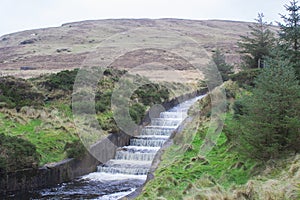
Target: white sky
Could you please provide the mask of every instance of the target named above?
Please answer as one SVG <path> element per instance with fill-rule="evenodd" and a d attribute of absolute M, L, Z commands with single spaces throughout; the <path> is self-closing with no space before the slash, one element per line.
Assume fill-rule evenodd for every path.
<path fill-rule="evenodd" d="M 39 28 L 54 26 L 59 26 L 64 23 L 69 22 L 96 19 L 119 18 L 172 18 L 195 19 L 223 19 L 239 21 L 254 21 L 253 19 L 257 17 L 257 12 L 264 12 L 265 18 L 268 22 L 281 21 L 278 13 L 285 14 L 284 4 L 289 4 L 289 0 L 0 0 L 0 36 L 6 34 L 18 31 Z"/>

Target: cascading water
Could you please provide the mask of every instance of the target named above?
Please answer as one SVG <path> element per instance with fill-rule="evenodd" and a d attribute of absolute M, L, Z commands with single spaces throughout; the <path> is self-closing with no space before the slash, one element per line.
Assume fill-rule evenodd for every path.
<path fill-rule="evenodd" d="M 115 158 L 108 161 L 108 162 L 97 167 L 97 172 L 91 173 L 68 183 L 64 183 L 55 188 L 41 190 L 33 195 L 38 199 L 118 199 L 132 192 L 138 187 L 142 185 L 145 181 L 153 159 L 156 153 L 160 148 L 177 128 L 187 116 L 187 109 L 203 96 L 200 96 L 184 102 L 165 112 L 160 113 L 159 118 L 151 119 L 151 124 L 143 128 L 139 136 L 135 137 L 130 140 L 130 145 L 118 148 L 115 155 Z"/>

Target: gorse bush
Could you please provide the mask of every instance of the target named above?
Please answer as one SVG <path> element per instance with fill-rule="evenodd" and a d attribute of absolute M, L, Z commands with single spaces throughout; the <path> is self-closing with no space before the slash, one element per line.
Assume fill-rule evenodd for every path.
<path fill-rule="evenodd" d="M 73 87 L 78 71 L 78 69 L 74 69 L 76 70 L 66 70 L 56 73 L 58 74 L 53 74 L 49 75 L 46 79 L 42 84 L 42 85 L 50 91 L 57 89 L 63 90 L 66 91 L 72 91 Z"/>
<path fill-rule="evenodd" d="M 145 114 L 146 110 L 145 106 L 143 106 L 143 105 L 139 103 L 136 103 L 131 106 L 130 105 L 129 112 L 131 117 L 133 121 L 134 121 L 138 124 L 141 123 L 142 120 Z"/>
<path fill-rule="evenodd" d="M 15 108 L 19 109 L 24 106 L 39 106 L 43 105 L 44 95 L 35 88 L 29 81 L 12 77 L 1 77 L 0 80 L 0 102 L 2 102 L 2 107 Z"/>
<path fill-rule="evenodd" d="M 39 157 L 40 157 L 36 150 L 36 148 L 33 144 L 26 140 L 17 137 L 11 136 L 7 136 L 1 133 L 0 136 L 0 172 L 8 172 L 18 170 L 18 169 L 29 168 L 37 167 L 39 162 Z"/>
<path fill-rule="evenodd" d="M 114 133 L 119 132 L 119 130 L 118 126 L 115 121 L 113 117 L 113 112 L 111 111 L 107 111 L 103 113 L 102 113 L 97 116 L 98 121 L 101 128 L 102 129 L 110 133 Z"/>
<path fill-rule="evenodd" d="M 104 112 L 110 110 L 111 104 L 111 99 L 112 91 L 110 90 L 108 90 L 102 93 L 97 93 L 95 99 L 96 103 L 95 101 L 95 108 L 97 112 Z"/>
<path fill-rule="evenodd" d="M 150 83 L 152 84 L 146 84 L 140 87 L 136 90 L 132 96 L 134 97 L 137 96 L 137 97 L 141 103 L 147 106 L 149 106 L 155 104 L 159 104 L 169 99 L 169 93 L 168 89 L 158 84 Z"/>
<path fill-rule="evenodd" d="M 85 152 L 86 154 L 86 149 L 82 142 L 79 140 L 75 140 L 75 141 L 67 143 L 65 145 L 64 149 L 66 153 L 68 158 L 74 158 L 79 159 L 84 156 Z"/>

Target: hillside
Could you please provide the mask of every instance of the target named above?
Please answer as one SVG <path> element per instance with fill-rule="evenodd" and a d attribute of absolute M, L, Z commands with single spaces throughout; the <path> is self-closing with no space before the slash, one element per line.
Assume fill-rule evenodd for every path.
<path fill-rule="evenodd" d="M 0 171 L 22 169 L 18 162 L 28 159 L 23 154 L 23 150 L 16 150 L 11 142 L 20 143 L 20 141 L 13 141 L 17 138 L 27 141 L 32 145 L 33 151 L 39 153 L 34 165 L 42 165 L 46 163 L 60 161 L 67 157 L 80 157 L 81 155 L 78 144 L 80 138 L 88 147 L 109 134 L 118 133 L 120 130 L 115 121 L 113 112 L 111 107 L 112 89 L 116 87 L 118 81 L 125 71 L 115 70 L 109 69 L 103 72 L 105 75 L 97 85 L 95 93 L 94 104 L 90 104 L 86 100 L 83 104 L 80 100 L 80 92 L 72 95 L 74 84 L 78 69 L 62 71 L 54 74 L 40 76 L 32 79 L 23 79 L 11 77 L 0 77 L 0 145 Z M 130 76 L 126 80 L 136 81 L 145 84 L 132 93 L 132 97 L 128 101 L 129 114 L 133 121 L 138 124 L 141 122 L 147 110 L 154 104 L 160 104 L 172 98 L 172 95 L 166 86 L 148 82 L 146 78 L 138 76 Z M 76 115 L 83 115 L 89 112 L 89 106 L 93 106 L 98 126 L 89 121 L 83 127 L 88 134 L 86 137 L 75 129 L 79 127 L 78 122 L 75 123 Z M 179 84 L 175 86 L 179 91 L 188 91 L 185 85 Z M 26 165 L 31 166 L 32 162 L 30 159 Z M 71 101 L 72 98 L 78 98 L 78 101 Z M 72 112 L 72 106 L 76 108 L 76 111 Z M 13 137 L 12 139 L 5 137 Z"/>
<path fill-rule="evenodd" d="M 217 20 L 208 20 L 204 21 L 173 19 L 159 19 L 155 20 L 149 19 L 109 19 L 105 20 L 86 21 L 63 24 L 62 26 L 42 29 L 31 30 L 9 34 L 0 37 L 0 69 L 2 75 L 13 75 L 24 78 L 35 77 L 40 74 L 44 73 L 60 71 L 64 69 L 71 69 L 84 66 L 105 65 L 120 69 L 130 69 L 136 67 L 131 71 L 159 80 L 164 80 L 167 73 L 171 71 L 178 72 L 188 77 L 187 81 L 199 78 L 199 72 L 195 72 L 195 68 L 190 64 L 195 56 L 200 57 L 198 62 L 203 64 L 207 62 L 209 56 L 216 48 L 220 48 L 225 52 L 226 58 L 229 63 L 238 63 L 240 59 L 237 50 L 236 42 L 241 38 L 238 36 L 247 34 L 249 23 Z M 201 52 L 197 55 L 190 55 L 188 62 L 181 57 L 183 53 L 181 49 L 192 48 L 188 50 L 196 52 Z M 29 67 L 37 70 L 20 70 L 21 67 Z M 145 65 L 151 61 L 155 61 L 156 65 Z M 149 70 L 155 66 L 156 70 Z"/>
<path fill-rule="evenodd" d="M 187 121 L 184 129 L 176 134 L 172 141 L 164 147 L 157 158 L 160 162 L 153 162 L 153 170 L 148 177 L 149 180 L 141 190 L 138 197 L 136 199 L 140 200 L 153 199 L 215 200 L 267 200 L 284 200 L 299 199 L 300 195 L 300 153 L 290 152 L 285 156 L 268 160 L 264 162 L 242 156 L 241 152 L 236 149 L 236 144 L 230 140 L 229 135 L 234 131 L 232 127 L 236 120 L 232 108 L 236 101 L 233 96 L 238 97 L 243 89 L 238 87 L 236 82 L 228 81 L 222 85 L 229 94 L 235 94 L 227 99 L 229 108 L 224 117 L 225 119 L 224 127 L 220 135 L 212 142 L 216 142 L 211 151 L 204 156 L 202 151 L 202 145 L 208 141 L 213 134 L 208 130 L 211 128 L 210 109 L 210 95 L 206 96 L 193 106 L 189 111 L 191 120 Z"/>

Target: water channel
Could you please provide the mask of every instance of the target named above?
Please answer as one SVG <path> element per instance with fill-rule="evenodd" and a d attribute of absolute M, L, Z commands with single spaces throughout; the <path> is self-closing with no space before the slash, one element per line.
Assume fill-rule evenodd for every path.
<path fill-rule="evenodd" d="M 172 132 L 178 128 L 178 127 L 187 116 L 187 112 L 190 106 L 203 96 L 199 96 L 179 104 L 168 111 L 161 112 L 159 118 L 155 118 L 151 119 L 151 123 L 143 128 L 139 136 L 135 137 L 130 140 L 130 145 L 118 148 L 115 155 L 114 159 L 109 160 L 108 162 L 97 167 L 97 171 L 78 178 L 70 182 L 60 184 L 55 187 L 49 188 L 30 193 L 30 199 L 88 199 L 109 200 L 113 200 L 121 198 L 129 194 L 144 183 L 153 159 L 157 152 L 170 136 Z"/>

